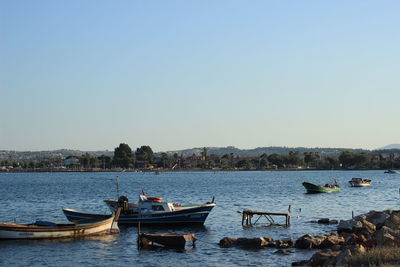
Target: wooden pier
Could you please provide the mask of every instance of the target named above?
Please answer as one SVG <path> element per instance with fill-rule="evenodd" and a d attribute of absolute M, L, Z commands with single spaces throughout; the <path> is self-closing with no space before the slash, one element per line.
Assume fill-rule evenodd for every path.
<path fill-rule="evenodd" d="M 259 220 L 260 218 L 265 217 L 271 225 L 272 224 L 276 224 L 273 218 L 273 216 L 281 216 L 285 217 L 285 225 L 286 227 L 290 225 L 290 216 L 291 218 L 290 209 L 290 205 L 288 211 L 290 212 L 286 213 L 276 212 L 265 211 L 245 210 L 242 213 L 242 225 L 249 226 L 255 225 Z M 253 215 L 254 216 L 259 216 L 253 224 L 252 220 Z"/>

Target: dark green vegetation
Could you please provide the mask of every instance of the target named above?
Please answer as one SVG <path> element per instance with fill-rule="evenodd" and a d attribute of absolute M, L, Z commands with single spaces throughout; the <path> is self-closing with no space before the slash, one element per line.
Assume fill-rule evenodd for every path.
<path fill-rule="evenodd" d="M 350 258 L 346 262 L 345 266 L 400 266 L 400 247 L 388 247 L 386 248 L 375 248 L 370 250 L 365 253 L 354 256 Z"/>
<path fill-rule="evenodd" d="M 289 151 L 284 147 L 281 153 L 261 153 L 255 156 L 246 156 L 242 153 L 239 155 L 232 152 L 221 155 L 214 154 L 209 151 L 216 151 L 210 148 L 197 149 L 195 153 L 190 155 L 182 153 L 170 152 L 154 153 L 150 146 L 144 145 L 133 151 L 128 144 L 122 143 L 114 149 L 114 153 L 110 152 L 99 155 L 99 152 L 93 153 L 76 154 L 72 153 L 66 157 L 59 153 L 55 153 L 42 157 L 14 157 L 12 153 L 6 158 L 0 158 L 0 167 L 2 171 L 12 170 L 16 171 L 45 170 L 89 170 L 96 171 L 105 170 L 138 169 L 149 170 L 153 169 L 176 170 L 265 170 L 285 169 L 289 170 L 312 169 L 320 170 L 341 169 L 393 169 L 400 168 L 400 150 L 396 149 L 375 151 L 331 149 L 331 153 L 327 153 L 328 149 L 322 149 L 317 153 L 314 148 L 307 151 L 302 148 L 298 150 L 294 149 Z"/>

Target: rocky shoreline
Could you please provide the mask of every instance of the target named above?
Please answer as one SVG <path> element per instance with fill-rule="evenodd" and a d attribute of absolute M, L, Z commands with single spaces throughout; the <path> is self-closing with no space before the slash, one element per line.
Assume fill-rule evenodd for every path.
<path fill-rule="evenodd" d="M 292 263 L 293 266 L 341 266 L 346 264 L 353 256 L 365 254 L 370 250 L 376 248 L 400 247 L 400 210 L 386 210 L 384 211 L 372 211 L 349 220 L 341 220 L 338 225 L 337 231 L 327 235 L 321 235 L 315 236 L 307 234 L 302 236 L 295 241 L 291 239 L 275 240 L 269 237 L 245 238 L 241 238 L 225 237 L 219 241 L 219 245 L 224 248 L 235 247 L 246 249 L 277 248 L 275 253 L 286 254 L 296 253 L 291 248 L 303 250 L 306 249 L 317 249 L 318 251 L 309 259 Z M 335 220 L 321 219 L 318 223 L 335 223 Z"/>

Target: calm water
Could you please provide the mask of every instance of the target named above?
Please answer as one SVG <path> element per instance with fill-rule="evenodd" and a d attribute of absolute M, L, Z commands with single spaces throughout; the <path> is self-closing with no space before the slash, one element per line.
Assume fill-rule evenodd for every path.
<path fill-rule="evenodd" d="M 203 203 L 209 201 L 214 195 L 218 206 L 210 214 L 204 227 L 173 229 L 157 229 L 143 228 L 144 232 L 194 232 L 199 239 L 196 248 L 180 252 L 172 250 L 138 251 L 136 243 L 136 227 L 122 228 L 119 235 L 91 238 L 80 240 L 48 241 L 0 241 L 0 266 L 74 266 L 78 265 L 105 266 L 137 265 L 142 266 L 290 266 L 291 262 L 308 258 L 313 252 L 296 251 L 293 255 L 274 255 L 276 249 L 250 250 L 242 250 L 234 248 L 224 249 L 218 247 L 217 243 L 225 236 L 240 237 L 252 237 L 267 236 L 279 239 L 291 237 L 295 239 L 306 233 L 319 234 L 330 232 L 336 226 L 326 226 L 309 223 L 308 221 L 326 217 L 333 219 L 350 219 L 352 210 L 356 215 L 370 210 L 399 209 L 400 200 L 399 196 L 400 176 L 385 174 L 381 171 L 301 171 L 299 172 L 227 172 L 163 173 L 157 175 L 147 173 L 0 173 L 0 222 L 31 222 L 38 219 L 57 221 L 66 221 L 61 210 L 62 207 L 81 209 L 89 211 L 109 213 L 102 200 L 116 197 L 115 176 L 119 176 L 120 193 L 135 201 L 142 188 L 151 195 L 164 197 L 167 201 L 186 203 Z M 292 225 L 288 228 L 262 225 L 251 228 L 242 228 L 241 223 L 241 215 L 235 211 L 246 209 L 267 210 L 281 212 L 287 211 L 288 205 L 292 205 Z M 335 179 L 344 187 L 342 193 L 308 195 L 300 184 L 304 181 L 323 184 L 331 181 Z M 369 188 L 348 188 L 348 181 L 353 177 L 373 178 L 373 185 Z"/>

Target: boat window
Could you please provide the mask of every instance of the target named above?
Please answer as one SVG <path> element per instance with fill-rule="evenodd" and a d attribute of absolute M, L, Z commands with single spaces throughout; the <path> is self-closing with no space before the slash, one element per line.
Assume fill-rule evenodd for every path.
<path fill-rule="evenodd" d="M 156 211 L 164 211 L 164 207 L 161 205 L 152 205 L 152 209 Z"/>

